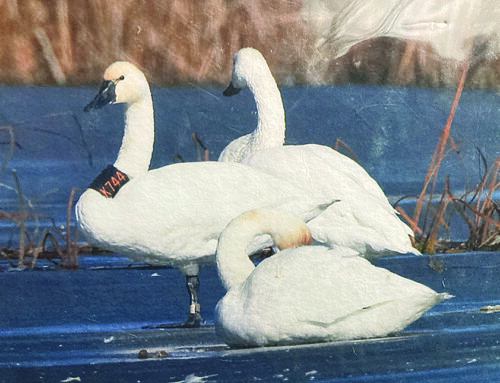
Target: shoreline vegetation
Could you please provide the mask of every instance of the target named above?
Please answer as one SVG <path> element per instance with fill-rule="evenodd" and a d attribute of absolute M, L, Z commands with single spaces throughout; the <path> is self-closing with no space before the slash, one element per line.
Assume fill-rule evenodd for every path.
<path fill-rule="evenodd" d="M 201 2 L 126 0 L 68 2 L 64 0 L 4 0 L 0 5 L 0 30 L 3 37 L 0 43 L 0 83 L 8 85 L 66 85 L 73 86 L 94 84 L 100 81 L 102 71 L 112 62 L 119 60 L 132 61 L 144 70 L 152 85 L 163 86 L 225 84 L 230 78 L 233 54 L 246 45 L 261 50 L 280 85 L 325 85 L 360 84 L 432 87 L 456 86 L 460 80 L 461 66 L 456 60 L 441 58 L 428 42 L 408 41 L 390 37 L 372 38 L 356 45 L 340 58 L 334 58 L 339 48 L 334 43 L 318 44 L 320 38 L 314 18 L 305 14 L 320 1 L 306 0 L 289 0 L 244 2 L 216 0 L 206 0 Z M 464 86 L 474 88 L 493 88 L 499 86 L 500 70 L 500 59 L 481 53 L 488 50 L 488 42 L 477 38 L 470 53 L 477 56 L 470 69 Z"/>

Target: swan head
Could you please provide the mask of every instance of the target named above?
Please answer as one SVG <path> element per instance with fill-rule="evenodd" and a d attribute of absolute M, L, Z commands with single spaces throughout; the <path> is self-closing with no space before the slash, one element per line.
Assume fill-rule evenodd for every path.
<path fill-rule="evenodd" d="M 310 229 L 302 219 L 292 214 L 280 212 L 280 218 L 276 219 L 280 221 L 274 225 L 280 228 L 272 227 L 269 232 L 277 248 L 280 250 L 288 249 L 303 246 L 311 245 L 312 241 L 312 235 Z M 270 213 L 274 215 L 279 214 L 275 212 Z"/>
<path fill-rule="evenodd" d="M 232 230 L 241 232 L 247 230 L 251 237 L 257 234 L 269 234 L 277 248 L 281 250 L 298 247 L 312 244 L 312 235 L 310 230 L 306 223 L 299 217 L 294 214 L 280 210 L 265 208 L 261 208 L 248 211 L 240 216 L 233 220 Z"/>
<path fill-rule="evenodd" d="M 244 88 L 248 87 L 263 76 L 271 75 L 267 62 L 259 51 L 253 48 L 248 47 L 240 50 L 234 55 L 232 78 L 229 85 L 223 93 L 224 96 L 231 96 L 237 94 Z"/>
<path fill-rule="evenodd" d="M 95 97 L 84 109 L 85 113 L 93 109 L 99 109 L 109 104 L 120 103 L 132 104 L 150 96 L 150 89 L 146 78 L 142 71 L 130 62 L 115 62 L 108 67 L 104 74 L 103 81 L 100 86 L 98 93 Z"/>

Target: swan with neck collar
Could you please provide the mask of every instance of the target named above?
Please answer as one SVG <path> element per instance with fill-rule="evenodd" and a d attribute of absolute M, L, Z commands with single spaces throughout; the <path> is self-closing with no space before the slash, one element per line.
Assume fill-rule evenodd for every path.
<path fill-rule="evenodd" d="M 218 237 L 229 221 L 246 210 L 263 206 L 276 206 L 295 212 L 307 220 L 312 218 L 324 210 L 325 205 L 309 199 L 306 192 L 292 184 L 247 166 L 234 163 L 204 162 L 174 164 L 149 171 L 154 141 L 154 117 L 153 104 L 148 83 L 143 73 L 130 62 L 115 62 L 104 72 L 104 80 L 95 98 L 85 107 L 85 111 L 101 108 L 109 104 L 125 103 L 125 125 L 122 143 L 115 163 L 104 171 L 81 196 L 76 206 L 76 218 L 81 231 L 92 245 L 128 256 L 134 260 L 152 264 L 177 266 L 186 276 L 188 289 L 191 298 L 190 313 L 186 326 L 197 326 L 201 323 L 200 307 L 198 299 L 198 269 L 200 265 L 213 263 Z M 260 242 L 253 245 L 256 251 L 269 241 L 264 237 Z"/>
<path fill-rule="evenodd" d="M 248 87 L 254 96 L 259 118 L 257 128 L 252 132 L 234 140 L 225 147 L 219 157 L 218 161 L 227 161 L 240 162 L 253 152 L 283 145 L 285 140 L 285 115 L 280 92 L 266 61 L 260 52 L 252 48 L 244 48 L 234 55 L 234 65 L 231 83 L 223 94 L 228 97 L 237 94 L 242 89 Z"/>
<path fill-rule="evenodd" d="M 374 266 L 351 249 L 338 247 L 331 249 L 321 246 L 309 246 L 311 235 L 305 223 L 294 215 L 274 210 L 260 209 L 245 213 L 232 221 L 221 234 L 216 254 L 218 273 L 227 293 L 216 305 L 216 332 L 231 347 L 267 346 L 379 337 L 400 331 L 416 320 L 436 304 L 452 296 L 445 293 L 438 293 L 421 284 L 397 275 L 385 269 Z M 263 233 L 270 234 L 279 248 L 286 248 L 261 262 L 256 268 L 249 259 L 246 246 L 254 236 Z"/>
<path fill-rule="evenodd" d="M 315 240 L 330 245 L 338 245 L 351 248 L 370 258 L 406 253 L 420 254 L 412 245 L 413 232 L 400 218 L 375 180 L 356 162 L 327 146 L 313 144 L 305 145 L 282 145 L 285 134 L 285 123 L 283 103 L 278 88 L 264 60 L 257 50 L 250 48 L 244 48 L 235 55 L 233 75 L 230 85 L 225 91 L 226 95 L 237 94 L 234 90 L 248 85 L 256 100 L 258 115 L 258 126 L 255 132 L 234 141 L 227 146 L 219 159 L 236 161 L 257 168 L 270 174 L 293 182 L 302 187 L 308 187 L 312 196 L 316 195 L 321 198 L 327 195 L 340 200 L 320 216 L 308 223 Z M 255 145 L 254 135 L 260 134 L 260 140 L 270 140 Z M 238 155 L 224 153 L 236 146 Z"/>

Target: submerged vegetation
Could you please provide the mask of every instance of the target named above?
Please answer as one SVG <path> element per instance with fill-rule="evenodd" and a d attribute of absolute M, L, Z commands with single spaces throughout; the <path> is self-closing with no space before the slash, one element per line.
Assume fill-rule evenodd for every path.
<path fill-rule="evenodd" d="M 17 269 L 32 268 L 36 266 L 38 259 L 47 259 L 63 269 L 78 269 L 78 255 L 81 247 L 78 243 L 78 232 L 76 231 L 73 239 L 71 234 L 73 203 L 75 190 L 74 188 L 69 196 L 67 214 L 67 221 L 65 227 L 58 227 L 52 218 L 40 215 L 34 212 L 29 200 L 24 196 L 18 176 L 14 169 L 12 173 L 15 182 L 19 205 L 19 211 L 15 212 L 10 212 L 0 211 L 0 220 L 10 220 L 19 231 L 19 247 L 14 247 L 8 246 L 0 249 L 0 258 L 6 259 L 11 267 L 16 267 L 13 261 L 17 259 Z M 40 229 L 40 224 L 41 220 L 47 220 L 51 223 L 50 228 Z M 34 228 L 30 230 L 27 225 L 31 221 L 35 222 Z M 60 259 L 60 264 L 56 263 L 54 259 Z M 65 242 L 65 247 L 61 247 L 61 242 Z"/>

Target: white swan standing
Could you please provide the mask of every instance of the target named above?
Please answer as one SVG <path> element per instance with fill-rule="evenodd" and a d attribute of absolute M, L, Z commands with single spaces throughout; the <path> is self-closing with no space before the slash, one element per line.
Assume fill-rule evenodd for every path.
<path fill-rule="evenodd" d="M 202 320 L 198 298 L 199 281 L 197 276 L 199 266 L 213 261 L 218 238 L 221 232 L 231 219 L 249 209 L 265 206 L 278 206 L 295 212 L 307 220 L 320 213 L 324 207 L 309 199 L 305 192 L 294 185 L 244 165 L 233 163 L 204 162 L 175 164 L 149 171 L 154 139 L 154 112 L 149 86 L 144 74 L 132 64 L 125 62 L 115 62 L 104 72 L 104 81 L 96 97 L 85 107 L 85 111 L 114 103 L 125 103 L 125 127 L 121 148 L 114 164 L 107 167 L 81 196 L 75 208 L 77 221 L 80 229 L 91 244 L 125 255 L 135 260 L 152 264 L 177 266 L 187 276 L 187 285 L 191 300 L 189 317 L 184 326 L 198 326 Z"/>
<path fill-rule="evenodd" d="M 235 347 L 266 346 L 377 337 L 385 336 L 403 329 L 435 305 L 451 296 L 445 293 L 438 293 L 423 285 L 375 266 L 352 250 L 340 247 L 331 249 L 321 246 L 305 246 L 289 249 L 292 247 L 310 243 L 310 232 L 302 220 L 291 214 L 273 210 L 261 209 L 247 212 L 234 219 L 221 234 L 216 254 L 218 273 L 227 293 L 216 305 L 216 332 L 229 345 Z M 256 268 L 250 260 L 246 247 L 253 237 L 262 233 L 270 234 L 278 247 L 286 249 L 261 262 Z"/>
<path fill-rule="evenodd" d="M 240 162 L 253 152 L 270 148 L 278 147 L 284 145 L 286 128 L 285 123 L 285 115 L 281 95 L 275 80 L 262 54 L 253 48 L 242 48 L 234 57 L 234 63 L 232 79 L 231 83 L 223 93 L 227 97 L 238 93 L 243 88 L 248 86 L 254 95 L 259 117 L 257 128 L 252 132 L 234 140 L 225 147 L 219 157 L 218 161 L 227 161 Z"/>
<path fill-rule="evenodd" d="M 248 142 L 248 149 L 239 148 L 239 153 L 248 153 L 248 157 L 236 159 L 240 162 L 293 182 L 302 187 L 308 187 L 312 196 L 323 196 L 327 195 L 340 200 L 319 217 L 308 223 L 315 240 L 330 245 L 339 245 L 351 248 L 363 254 L 368 258 L 373 258 L 400 253 L 420 253 L 412 246 L 411 239 L 413 232 L 406 224 L 402 222 L 378 184 L 359 164 L 335 150 L 321 145 L 278 145 L 275 140 L 271 148 L 263 149 L 264 145 L 260 145 L 260 150 L 254 150 L 251 140 L 233 141 L 242 145 Z M 284 115 L 283 105 L 276 84 L 259 52 L 251 48 L 244 48 L 235 55 L 233 75 L 229 89 L 247 86 L 253 92 L 258 111 L 258 130 L 265 130 L 268 136 L 284 136 L 284 117 L 278 120 L 277 115 Z M 276 89 L 277 94 L 263 93 L 265 89 Z M 237 94 L 233 90 L 229 94 Z"/>

